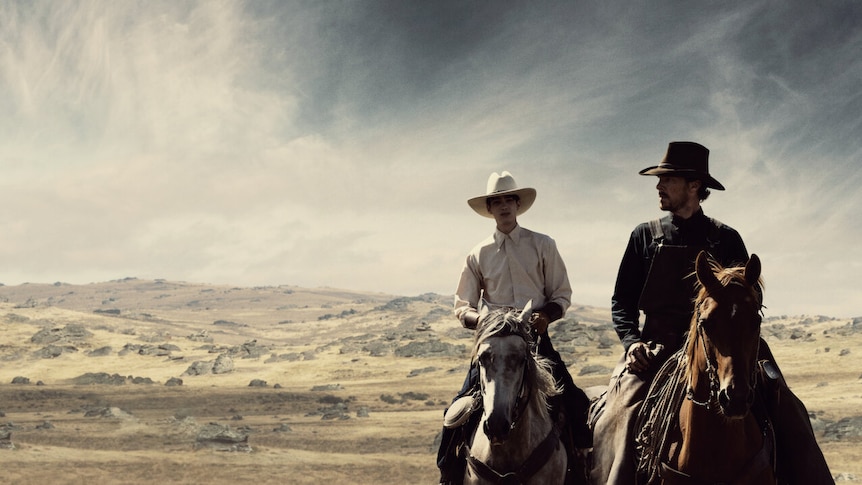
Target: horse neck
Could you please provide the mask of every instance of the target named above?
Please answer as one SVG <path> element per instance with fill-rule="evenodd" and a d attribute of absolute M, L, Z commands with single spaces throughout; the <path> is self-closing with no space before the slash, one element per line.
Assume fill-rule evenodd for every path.
<path fill-rule="evenodd" d="M 744 465 L 749 458 L 759 451 L 762 444 L 762 433 L 756 418 L 750 413 L 743 418 L 731 420 L 725 417 L 712 407 L 708 408 L 696 404 L 689 400 L 684 400 L 680 408 L 679 421 L 681 440 L 676 459 L 676 467 L 682 471 L 696 471 L 698 476 L 721 476 L 727 472 L 730 464 Z M 699 385 L 695 394 L 702 396 L 709 385 Z M 707 382 L 706 375 L 700 374 L 693 382 Z"/>

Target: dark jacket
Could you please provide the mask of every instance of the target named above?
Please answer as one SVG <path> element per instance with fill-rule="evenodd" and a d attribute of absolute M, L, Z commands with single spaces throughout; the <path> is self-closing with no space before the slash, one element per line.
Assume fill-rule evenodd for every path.
<path fill-rule="evenodd" d="M 635 342 L 641 341 L 642 333 L 639 320 L 639 301 L 659 243 L 653 237 L 649 222 L 638 225 L 632 232 L 620 265 L 612 299 L 612 317 L 614 328 L 626 350 Z M 700 210 L 687 220 L 670 214 L 660 219 L 663 236 L 663 244 L 707 249 L 715 261 L 726 267 L 744 265 L 748 260 L 749 256 L 743 241 L 736 230 L 704 215 L 704 211 Z M 688 309 L 687 314 L 679 319 L 687 327 L 693 309 Z M 694 263 L 693 259 L 687 262 L 693 271 Z M 651 316 L 647 311 L 647 322 Z M 695 296 L 692 290 L 691 299 Z"/>

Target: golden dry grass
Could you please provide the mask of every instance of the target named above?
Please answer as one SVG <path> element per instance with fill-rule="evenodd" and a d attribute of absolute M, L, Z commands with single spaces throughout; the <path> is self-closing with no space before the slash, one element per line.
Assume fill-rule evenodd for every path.
<path fill-rule="evenodd" d="M 0 288 L 0 375 L 0 424 L 13 423 L 14 450 L 0 450 L 3 480 L 8 483 L 285 483 L 392 484 L 437 483 L 434 439 L 440 429 L 443 409 L 462 382 L 467 363 L 465 356 L 398 357 L 391 350 L 414 341 L 433 341 L 470 346 L 470 333 L 460 329 L 449 312 L 450 299 L 428 295 L 387 305 L 395 296 L 291 287 L 235 288 L 156 281 L 126 280 L 88 285 L 24 285 Z M 790 320 L 768 324 L 802 325 L 813 337 L 800 339 L 768 339 L 791 387 L 820 421 L 862 415 L 861 335 L 836 335 L 830 330 L 849 322 L 828 320 L 802 323 Z M 620 349 L 580 346 L 561 341 L 557 345 L 580 387 L 607 384 L 607 372 L 579 373 L 589 366 L 613 367 Z M 197 429 L 211 422 L 249 430 L 250 453 L 194 449 Z M 244 359 L 234 354 L 235 371 L 222 375 L 181 376 L 193 361 L 212 361 L 216 356 L 252 339 L 269 350 L 262 357 Z M 820 443 L 834 475 L 862 477 L 862 446 L 859 438 Z M 30 341 L 42 329 L 60 329 L 78 323 L 93 335 L 70 344 L 78 350 L 50 359 L 33 356 L 44 345 Z M 91 371 L 152 378 L 153 385 L 73 385 L 70 380 Z M 607 310 L 579 307 L 571 310 L 568 319 L 581 322 L 590 334 L 609 332 Z M 172 344 L 180 348 L 169 357 L 118 352 L 128 344 L 145 345 Z M 348 419 L 323 420 L 318 411 L 338 401 L 346 403 Z M 122 418 L 84 417 L 85 410 L 113 406 L 131 414 Z M 207 330 L 215 350 L 186 337 Z M 90 358 L 86 352 L 110 345 L 110 355 Z M 305 355 L 295 360 L 269 361 L 270 355 Z M 183 377 L 183 387 L 163 386 L 170 377 Z M 247 387 L 252 378 L 268 381 L 267 388 Z M 10 385 L 16 375 L 30 378 L 30 385 Z M 54 428 L 36 428 L 48 420 Z M 356 416 L 363 407 L 369 416 Z M 216 320 L 237 324 L 216 325 Z M 311 390 L 331 384 L 328 390 Z M 375 345 L 384 349 L 377 357 Z M 276 431 L 285 424 L 290 431 Z"/>

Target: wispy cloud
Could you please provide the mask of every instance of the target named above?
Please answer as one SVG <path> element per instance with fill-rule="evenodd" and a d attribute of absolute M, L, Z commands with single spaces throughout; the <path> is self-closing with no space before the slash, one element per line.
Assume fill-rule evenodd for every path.
<path fill-rule="evenodd" d="M 859 86 L 862 8 L 855 1 L 814 8 L 803 2 L 764 2 L 691 8 L 661 3 L 597 2 L 492 5 L 458 2 L 84 2 L 6 2 L 0 9 L 0 148 L 3 152 L 0 203 L 10 209 L 0 225 L 0 258 L 5 282 L 54 281 L 86 282 L 130 276 L 247 284 L 320 285 L 396 293 L 451 292 L 467 250 L 492 230 L 490 221 L 473 215 L 464 201 L 482 192 L 489 172 L 507 170 L 539 190 L 539 200 L 521 223 L 554 236 L 569 266 L 577 303 L 607 306 L 620 257 L 630 229 L 658 214 L 652 181 L 636 172 L 659 161 L 669 140 L 694 139 L 712 148 L 711 170 L 729 188 L 706 201 L 705 211 L 739 229 L 750 250 L 764 257 L 768 306 L 776 312 L 859 315 L 862 287 L 857 281 L 859 228 L 862 97 Z"/>

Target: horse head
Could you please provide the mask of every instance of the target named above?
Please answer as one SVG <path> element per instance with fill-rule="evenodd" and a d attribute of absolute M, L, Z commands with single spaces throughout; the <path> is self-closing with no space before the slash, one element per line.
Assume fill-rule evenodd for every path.
<path fill-rule="evenodd" d="M 696 275 L 701 287 L 695 302 L 695 312 L 689 334 L 688 353 L 692 367 L 690 371 L 690 397 L 697 392 L 699 377 L 706 376 L 710 397 L 703 403 L 708 407 L 717 403 L 721 413 L 730 418 L 740 418 L 746 415 L 754 399 L 755 374 L 760 339 L 761 303 L 757 287 L 760 283 L 761 263 L 757 255 L 752 255 L 744 268 L 723 268 L 714 263 L 709 263 L 706 252 L 701 252 L 696 259 Z"/>
<path fill-rule="evenodd" d="M 552 376 L 545 361 L 537 359 L 532 352 L 533 344 L 529 321 L 529 311 L 495 310 L 483 318 L 476 334 L 476 342 L 474 346 L 474 358 L 479 365 L 483 405 L 483 430 L 493 446 L 505 443 L 519 419 L 533 402 L 538 402 L 540 407 L 546 406 L 546 397 L 557 392 Z"/>

